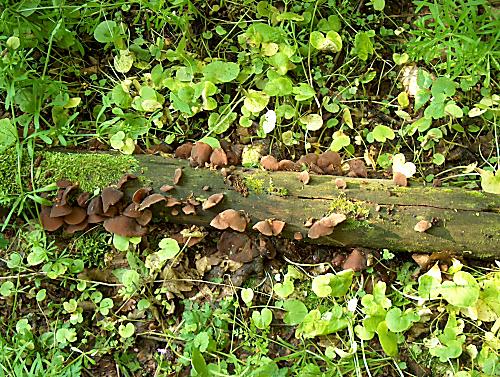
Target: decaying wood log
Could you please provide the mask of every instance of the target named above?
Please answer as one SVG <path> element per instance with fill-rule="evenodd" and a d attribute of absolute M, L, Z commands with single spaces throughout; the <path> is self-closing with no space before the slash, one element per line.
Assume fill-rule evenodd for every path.
<path fill-rule="evenodd" d="M 142 171 L 142 177 L 157 193 L 164 184 L 173 185 L 175 170 L 180 167 L 184 170 L 179 184 L 165 195 L 181 199 L 191 197 L 204 199 L 215 193 L 224 193 L 224 200 L 216 206 L 206 210 L 196 207 L 196 214 L 185 215 L 181 210 L 177 216 L 171 216 L 171 209 L 161 205 L 156 205 L 156 211 L 170 222 L 208 226 L 210 222 L 223 209 L 243 210 L 250 218 L 249 230 L 256 221 L 272 218 L 287 222 L 281 235 L 291 238 L 299 232 L 303 235 L 305 241 L 345 247 L 387 248 L 392 251 L 425 252 L 448 251 L 452 253 L 479 258 L 500 258 L 500 195 L 455 188 L 432 188 L 413 184 L 409 187 L 396 187 L 392 181 L 341 177 L 348 187 L 338 190 L 333 176 L 312 175 L 309 184 L 305 185 L 300 181 L 297 172 L 269 172 L 258 169 L 236 169 L 225 176 L 221 171 L 204 168 L 191 168 L 185 160 L 163 158 L 158 156 L 137 155 Z M 304 225 L 309 218 L 319 219 L 332 212 L 347 214 L 347 220 L 336 227 L 331 235 L 312 240 L 307 237 L 308 230 Z M 428 220 L 433 226 L 424 232 L 419 232 L 414 229 L 419 220 Z M 130 194 L 140 183 L 132 181 L 127 189 Z"/>

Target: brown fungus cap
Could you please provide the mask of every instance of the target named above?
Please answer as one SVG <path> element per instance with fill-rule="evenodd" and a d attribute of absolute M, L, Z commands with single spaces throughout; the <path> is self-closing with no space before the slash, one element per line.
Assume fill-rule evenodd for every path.
<path fill-rule="evenodd" d="M 91 214 L 90 216 L 89 214 L 87 220 L 89 224 L 93 224 L 100 223 L 106 220 L 107 218 L 98 214 Z"/>
<path fill-rule="evenodd" d="M 241 212 L 237 211 L 233 209 L 229 209 L 220 213 L 211 221 L 210 225 L 218 229 L 223 230 L 229 228 L 239 232 L 245 232 L 248 222 L 248 221 L 245 215 Z"/>
<path fill-rule="evenodd" d="M 141 203 L 138 209 L 140 211 L 150 207 L 152 205 L 158 203 L 162 201 L 167 201 L 166 197 L 160 194 L 156 193 L 157 194 L 152 194 L 145 198 Z"/>
<path fill-rule="evenodd" d="M 50 214 L 50 217 L 63 217 L 71 213 L 72 212 L 72 208 L 68 205 L 64 205 L 56 204 L 52 207 Z"/>
<path fill-rule="evenodd" d="M 133 203 L 131 203 L 123 210 L 122 215 L 132 218 L 136 218 L 140 217 L 142 213 L 137 208 L 137 204 Z"/>
<path fill-rule="evenodd" d="M 64 205 L 68 204 L 68 196 L 71 192 L 72 191 L 77 189 L 78 187 L 78 185 L 70 185 L 66 187 L 65 187 L 63 191 L 61 193 L 59 204 Z"/>
<path fill-rule="evenodd" d="M 82 223 L 86 218 L 87 216 L 86 210 L 80 207 L 73 207 L 71 213 L 63 217 L 65 223 L 69 225 L 74 225 Z"/>
<path fill-rule="evenodd" d="M 226 152 L 221 148 L 217 148 L 215 149 L 214 149 L 210 157 L 210 162 L 211 166 L 216 167 L 223 167 L 228 165 L 228 160 Z"/>
<path fill-rule="evenodd" d="M 394 172 L 393 177 L 393 181 L 395 185 L 399 186 L 404 187 L 408 186 L 408 181 L 406 175 L 400 172 Z"/>
<path fill-rule="evenodd" d="M 64 231 L 67 233 L 72 234 L 78 231 L 82 231 L 86 229 L 88 225 L 88 221 L 86 218 L 85 220 L 78 224 L 73 224 L 65 226 Z"/>
<path fill-rule="evenodd" d="M 421 220 L 415 225 L 414 230 L 418 232 L 422 233 L 426 231 L 432 227 L 432 225 L 429 221 L 425 220 Z"/>
<path fill-rule="evenodd" d="M 344 221 L 347 217 L 343 214 L 334 213 L 319 220 L 314 223 L 311 227 L 308 232 L 308 237 L 312 239 L 316 239 L 320 237 L 330 235 L 333 231 L 336 225 L 337 225 Z"/>
<path fill-rule="evenodd" d="M 182 209 L 183 213 L 187 215 L 194 214 L 196 214 L 196 210 L 194 205 L 190 204 L 187 204 L 182 207 Z"/>
<path fill-rule="evenodd" d="M 193 147 L 191 151 L 190 160 L 190 164 L 195 167 L 198 166 L 202 167 L 205 166 L 205 163 L 209 162 L 212 151 L 212 147 L 206 143 L 200 142 L 196 142 Z"/>
<path fill-rule="evenodd" d="M 309 166 L 310 166 L 313 164 L 317 165 L 317 161 L 319 157 L 317 154 L 313 153 L 309 153 L 305 155 L 302 155 L 298 161 L 296 162 L 299 164 L 303 164 Z"/>
<path fill-rule="evenodd" d="M 332 151 L 328 151 L 321 153 L 318 157 L 316 164 L 326 174 L 340 174 L 341 170 L 341 159 L 340 155 L 336 152 Z"/>
<path fill-rule="evenodd" d="M 98 215 L 102 215 L 103 211 L 102 200 L 100 196 L 98 196 L 91 199 L 87 207 L 87 212 L 88 216 L 97 214 Z"/>
<path fill-rule="evenodd" d="M 350 160 L 348 163 L 350 170 L 348 174 L 348 176 L 353 177 L 363 178 L 367 178 L 367 170 L 364 161 L 360 160 L 361 159 L 357 159 L 355 160 Z"/>
<path fill-rule="evenodd" d="M 173 183 L 174 185 L 178 185 L 183 174 L 182 168 L 176 168 L 174 172 Z"/>
<path fill-rule="evenodd" d="M 169 197 L 167 198 L 166 207 L 174 207 L 172 206 L 183 204 L 179 200 L 173 197 Z"/>
<path fill-rule="evenodd" d="M 346 259 L 343 263 L 342 266 L 343 270 L 351 269 L 351 270 L 355 271 L 359 271 L 363 270 L 367 268 L 367 256 L 362 251 L 358 249 L 354 249 L 351 253 Z"/>
<path fill-rule="evenodd" d="M 140 213 L 142 214 L 137 218 L 136 219 L 137 223 L 143 226 L 146 226 L 152 219 L 153 214 L 151 210 L 147 209 L 146 209 Z"/>
<path fill-rule="evenodd" d="M 338 189 L 341 190 L 345 189 L 347 186 L 347 185 L 346 181 L 342 178 L 336 178 L 335 180 L 335 184 Z"/>
<path fill-rule="evenodd" d="M 263 156 L 260 161 L 261 166 L 266 170 L 273 171 L 277 171 L 279 168 L 279 164 L 277 160 L 274 156 L 268 155 L 267 156 Z"/>
<path fill-rule="evenodd" d="M 90 197 L 90 193 L 88 192 L 82 192 L 77 198 L 77 204 L 81 207 L 85 207 L 86 209 L 86 205 Z"/>
<path fill-rule="evenodd" d="M 41 222 L 44 230 L 51 231 L 49 232 L 55 231 L 61 227 L 64 223 L 64 222 L 62 217 L 51 217 L 50 215 L 51 211 L 51 207 L 49 207 L 43 206 L 40 215 Z"/>
<path fill-rule="evenodd" d="M 191 155 L 191 152 L 193 147 L 193 143 L 189 142 L 187 142 L 177 147 L 177 148 L 174 153 L 174 156 L 178 158 L 184 159 L 188 159 Z"/>
<path fill-rule="evenodd" d="M 304 170 L 298 174 L 298 178 L 300 182 L 301 182 L 305 185 L 307 185 L 310 181 L 310 175 L 308 171 Z"/>
<path fill-rule="evenodd" d="M 107 219 L 104 222 L 104 227 L 108 232 L 122 236 L 127 237 L 133 237 L 144 236 L 146 233 L 146 228 L 138 224 L 134 219 L 121 215 L 119 216 Z"/>
<path fill-rule="evenodd" d="M 108 209 L 112 206 L 119 202 L 122 197 L 125 196 L 123 192 L 112 187 L 107 187 L 102 190 L 101 195 L 102 200 L 103 210 L 104 213 L 108 212 Z"/>
<path fill-rule="evenodd" d="M 129 180 L 133 180 L 137 179 L 137 176 L 133 174 L 127 173 L 128 174 L 124 174 L 119 180 L 116 185 L 117 189 L 121 189 L 125 183 L 129 181 Z"/>
<path fill-rule="evenodd" d="M 152 190 L 152 188 L 148 187 L 142 187 L 144 188 L 139 188 L 139 189 L 135 191 L 132 197 L 132 201 L 137 204 L 140 204 L 144 199 Z"/>
<path fill-rule="evenodd" d="M 216 193 L 218 194 L 214 194 L 209 197 L 203 202 L 202 207 L 203 210 L 206 210 L 215 206 L 219 203 L 221 202 L 224 197 L 224 194 L 222 193 Z"/>
<path fill-rule="evenodd" d="M 285 160 L 287 159 L 279 161 L 278 166 L 278 170 L 283 171 L 300 171 L 300 165 L 290 160 Z"/>
<path fill-rule="evenodd" d="M 160 191 L 163 192 L 168 192 L 174 189 L 176 187 L 174 186 L 165 184 L 160 187 Z"/>
<path fill-rule="evenodd" d="M 285 225 L 285 222 L 279 220 L 269 219 L 265 219 L 267 220 L 259 221 L 251 228 L 258 231 L 262 234 L 268 236 L 275 236 L 279 235 L 282 231 Z"/>

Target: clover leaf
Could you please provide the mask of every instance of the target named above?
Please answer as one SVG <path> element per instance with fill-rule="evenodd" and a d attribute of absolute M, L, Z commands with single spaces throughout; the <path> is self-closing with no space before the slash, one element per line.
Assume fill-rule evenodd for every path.
<path fill-rule="evenodd" d="M 271 310 L 267 308 L 263 308 L 260 312 L 256 310 L 252 312 L 252 320 L 255 325 L 257 328 L 262 330 L 267 329 L 270 325 L 272 321 L 273 315 L 272 317 L 272 312 Z"/>
<path fill-rule="evenodd" d="M 244 100 L 244 107 L 249 111 L 253 113 L 258 113 L 266 107 L 269 102 L 270 96 L 265 93 L 261 91 L 258 91 L 250 89 L 247 93 Z"/>
<path fill-rule="evenodd" d="M 241 297 L 243 301 L 247 306 L 251 306 L 253 298 L 254 298 L 254 291 L 250 288 L 243 288 L 241 292 Z"/>
<path fill-rule="evenodd" d="M 208 64 L 203 68 L 202 72 L 206 80 L 212 81 L 214 84 L 230 82 L 236 79 L 240 72 L 240 68 L 237 63 L 220 61 L 215 61 Z"/>
<path fill-rule="evenodd" d="M 283 283 L 278 283 L 274 285 L 273 289 L 276 294 L 281 298 L 285 298 L 292 294 L 293 293 L 295 288 L 294 287 L 293 281 L 289 278 L 285 277 Z"/>
<path fill-rule="evenodd" d="M 470 273 L 463 271 L 458 271 L 453 276 L 453 281 L 447 281 L 443 282 L 439 290 L 444 299 L 454 306 L 465 308 L 474 306 L 479 297 L 480 289 L 478 282 L 475 279 Z"/>
<path fill-rule="evenodd" d="M 388 311 L 386 316 L 385 321 L 389 330 L 395 333 L 400 332 L 406 331 L 411 327 L 413 322 L 416 322 L 420 320 L 420 316 L 411 309 L 409 309 L 403 312 L 397 307 L 393 307 Z"/>
<path fill-rule="evenodd" d="M 299 120 L 306 128 L 309 131 L 316 131 L 322 128 L 323 124 L 323 120 L 321 116 L 317 114 L 307 114 L 309 115 L 302 116 Z"/>
<path fill-rule="evenodd" d="M 297 325 L 301 323 L 304 319 L 308 312 L 306 305 L 302 301 L 298 300 L 288 300 L 283 303 L 283 307 L 286 312 L 283 320 L 286 324 L 291 325 Z"/>
<path fill-rule="evenodd" d="M 330 150 L 337 152 L 341 150 L 341 149 L 350 145 L 350 137 L 342 132 L 341 130 L 334 132 L 332 136 L 332 142 L 330 146 Z"/>
<path fill-rule="evenodd" d="M 121 337 L 125 339 L 128 338 L 132 337 L 135 332 L 135 326 L 131 323 L 130 322 L 125 325 L 121 324 L 120 325 L 118 329 L 118 332 Z"/>
<path fill-rule="evenodd" d="M 390 128 L 384 125 L 378 125 L 374 128 L 373 133 L 373 137 L 379 142 L 384 142 L 388 139 L 392 140 L 395 138 L 395 134 L 393 130 Z"/>

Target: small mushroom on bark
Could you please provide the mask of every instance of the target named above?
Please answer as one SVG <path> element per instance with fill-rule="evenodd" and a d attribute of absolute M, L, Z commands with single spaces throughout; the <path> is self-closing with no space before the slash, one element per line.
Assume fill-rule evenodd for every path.
<path fill-rule="evenodd" d="M 143 226 L 145 226 L 151 221 L 153 214 L 151 210 L 147 209 L 145 209 L 138 218 L 136 218 L 137 223 Z"/>
<path fill-rule="evenodd" d="M 316 165 L 322 169 L 325 174 L 340 174 L 341 170 L 341 160 L 340 156 L 337 152 L 331 151 L 327 151 L 320 154 L 317 160 Z"/>
<path fill-rule="evenodd" d="M 335 181 L 336 187 L 340 190 L 342 190 L 346 188 L 347 186 L 347 184 L 345 180 L 341 178 L 336 178 Z"/>
<path fill-rule="evenodd" d="M 51 232 L 56 230 L 60 228 L 64 223 L 63 218 L 61 217 L 51 217 L 50 215 L 51 211 L 51 207 L 42 206 L 42 210 L 40 213 L 40 218 L 42 223 L 43 229 Z"/>
<path fill-rule="evenodd" d="M 140 211 L 150 207 L 152 205 L 166 200 L 166 197 L 160 194 L 155 193 L 157 194 L 152 194 L 145 198 L 141 203 L 138 209 Z"/>
<path fill-rule="evenodd" d="M 193 147 L 193 143 L 189 142 L 186 142 L 178 147 L 175 151 L 174 153 L 175 157 L 183 159 L 187 159 L 191 156 L 191 152 Z"/>
<path fill-rule="evenodd" d="M 263 156 L 260 161 L 261 166 L 266 170 L 273 171 L 277 171 L 279 168 L 279 164 L 277 160 L 274 156 L 269 155 L 267 156 Z"/>
<path fill-rule="evenodd" d="M 169 197 L 167 198 L 166 207 L 173 207 L 173 206 L 182 204 L 179 200 L 173 197 Z"/>
<path fill-rule="evenodd" d="M 71 213 L 63 217 L 65 223 L 69 225 L 74 225 L 79 224 L 83 222 L 87 216 L 86 210 L 80 207 L 73 207 Z"/>
<path fill-rule="evenodd" d="M 196 142 L 192 148 L 190 156 L 190 164 L 195 167 L 198 166 L 202 167 L 210 160 L 210 156 L 212 152 L 212 147 L 206 143 L 200 142 Z"/>
<path fill-rule="evenodd" d="M 77 204 L 81 207 L 86 207 L 87 201 L 88 201 L 90 197 L 90 193 L 88 192 L 82 192 L 77 198 Z"/>
<path fill-rule="evenodd" d="M 310 173 L 309 175 L 308 171 L 305 170 L 301 172 L 298 175 L 299 180 L 305 185 L 307 185 L 310 181 Z"/>
<path fill-rule="evenodd" d="M 102 215 L 103 209 L 101 196 L 98 196 L 91 199 L 88 206 L 87 207 L 87 212 L 88 216 L 97 214 L 98 215 Z"/>
<path fill-rule="evenodd" d="M 216 193 L 218 194 L 214 194 L 209 197 L 203 202 L 202 207 L 203 210 L 206 210 L 215 206 L 223 200 L 224 194 L 222 193 Z"/>
<path fill-rule="evenodd" d="M 299 160 L 296 162 L 299 164 L 304 164 L 308 166 L 310 166 L 313 164 L 317 165 L 318 157 L 319 157 L 317 154 L 313 153 L 308 153 L 308 154 L 301 156 Z"/>
<path fill-rule="evenodd" d="M 352 160 L 348 162 L 350 170 L 348 174 L 348 176 L 352 177 L 367 178 L 367 170 L 364 161 L 358 159 L 356 160 Z"/>
<path fill-rule="evenodd" d="M 52 207 L 50 214 L 50 217 L 62 217 L 67 215 L 71 213 L 72 212 L 72 208 L 68 205 L 64 205 L 56 204 Z"/>
<path fill-rule="evenodd" d="M 81 223 L 77 224 L 72 224 L 65 226 L 64 231 L 69 234 L 72 234 L 78 231 L 82 231 L 86 229 L 88 225 L 88 220 L 86 219 L 84 219 Z"/>
<path fill-rule="evenodd" d="M 228 160 L 226 152 L 221 148 L 215 148 L 211 154 L 210 158 L 210 162 L 211 166 L 216 167 L 223 167 L 228 165 Z"/>
<path fill-rule="evenodd" d="M 121 191 L 111 187 L 107 187 L 102 190 L 101 196 L 102 200 L 103 212 L 106 213 L 110 207 L 116 204 L 123 197 L 124 193 Z"/>
<path fill-rule="evenodd" d="M 294 233 L 294 239 L 298 241 L 302 240 L 303 238 L 303 236 L 301 232 L 298 231 Z"/>
<path fill-rule="evenodd" d="M 239 232 L 244 232 L 248 223 L 246 216 L 241 212 L 232 209 L 228 209 L 220 213 L 211 221 L 210 225 L 218 229 L 223 230 L 229 228 Z"/>
<path fill-rule="evenodd" d="M 182 177 L 183 173 L 182 169 L 180 168 L 176 168 L 174 173 L 173 182 L 174 185 L 178 185 L 179 182 Z"/>
<path fill-rule="evenodd" d="M 395 185 L 404 187 L 408 186 L 408 181 L 406 175 L 400 172 L 394 172 L 393 177 L 393 181 Z"/>
<path fill-rule="evenodd" d="M 342 267 L 344 270 L 351 269 L 354 271 L 359 271 L 363 270 L 367 268 L 367 258 L 365 254 L 360 250 L 358 249 L 354 249 L 351 253 L 346 259 L 343 264 Z"/>
<path fill-rule="evenodd" d="M 61 198 L 60 199 L 59 204 L 64 205 L 68 204 L 68 196 L 70 192 L 78 188 L 78 185 L 70 185 L 66 187 L 65 187 L 61 194 Z"/>
<path fill-rule="evenodd" d="M 188 203 L 182 207 L 182 212 L 187 215 L 194 214 L 196 214 L 196 210 L 194 205 Z"/>
<path fill-rule="evenodd" d="M 258 231 L 262 234 L 268 236 L 275 236 L 279 235 L 282 231 L 285 225 L 285 222 L 279 220 L 269 219 L 265 219 L 267 220 L 259 221 L 251 228 Z"/>
<path fill-rule="evenodd" d="M 279 161 L 278 166 L 278 170 L 283 171 L 300 171 L 300 165 L 290 160 L 285 160 L 287 159 Z"/>
<path fill-rule="evenodd" d="M 140 237 L 145 235 L 147 229 L 137 223 L 134 219 L 121 215 L 116 217 L 110 218 L 104 221 L 104 227 L 108 232 L 122 236 L 127 237 Z"/>
<path fill-rule="evenodd" d="M 127 173 L 128 174 L 124 174 L 119 180 L 116 185 L 117 189 L 121 189 L 124 184 L 130 180 L 138 179 L 137 178 L 137 176 L 133 174 Z"/>
<path fill-rule="evenodd" d="M 432 225 L 429 221 L 425 220 L 421 220 L 415 225 L 414 230 L 421 233 L 425 232 L 432 227 Z"/>
<path fill-rule="evenodd" d="M 176 187 L 174 186 L 165 184 L 160 187 L 160 191 L 163 192 L 168 192 L 174 189 Z"/>
<path fill-rule="evenodd" d="M 122 215 L 132 218 L 137 218 L 141 216 L 142 212 L 137 209 L 137 204 L 133 203 L 131 203 L 123 210 Z"/>
<path fill-rule="evenodd" d="M 142 187 L 144 188 L 139 188 L 139 189 L 135 191 L 132 197 L 132 201 L 137 204 L 140 204 L 144 199 L 152 190 L 150 187 Z"/>
<path fill-rule="evenodd" d="M 308 237 L 312 239 L 316 239 L 320 237 L 330 235 L 333 231 L 336 225 L 340 224 L 342 222 L 346 219 L 346 215 L 334 213 L 330 215 L 319 220 L 312 225 L 308 232 Z"/>

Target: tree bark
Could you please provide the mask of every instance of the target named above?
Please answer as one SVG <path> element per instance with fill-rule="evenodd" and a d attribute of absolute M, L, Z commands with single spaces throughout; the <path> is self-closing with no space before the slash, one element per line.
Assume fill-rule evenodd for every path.
<path fill-rule="evenodd" d="M 197 206 L 195 215 L 185 215 L 180 209 L 177 216 L 171 216 L 171 208 L 156 205 L 156 211 L 172 223 L 194 224 L 210 228 L 209 223 L 222 210 L 230 208 L 244 211 L 250 218 L 249 230 L 256 221 L 272 218 L 286 222 L 282 236 L 292 238 L 299 231 L 307 242 L 344 247 L 362 247 L 411 252 L 430 252 L 447 251 L 451 253 L 478 258 L 500 258 L 500 195 L 455 188 L 431 188 L 413 182 L 410 187 L 397 187 L 389 180 L 340 177 L 347 183 L 347 189 L 337 189 L 334 176 L 311 175 L 311 182 L 305 186 L 300 182 L 296 172 L 269 172 L 258 169 L 234 169 L 226 179 L 220 170 L 204 168 L 190 168 L 187 161 L 147 155 L 137 155 L 142 171 L 142 180 L 157 193 L 163 184 L 172 185 L 175 169 L 182 168 L 183 174 L 179 184 L 165 195 L 181 199 L 191 197 L 204 199 L 215 193 L 224 193 L 224 200 L 212 209 L 204 210 Z M 304 224 L 310 218 L 319 219 L 332 212 L 344 212 L 348 220 L 336 227 L 331 235 L 312 240 L 307 237 L 308 229 Z M 424 233 L 413 230 L 419 220 L 428 220 L 434 225 Z M 128 186 L 129 195 L 140 183 L 135 182 Z"/>

